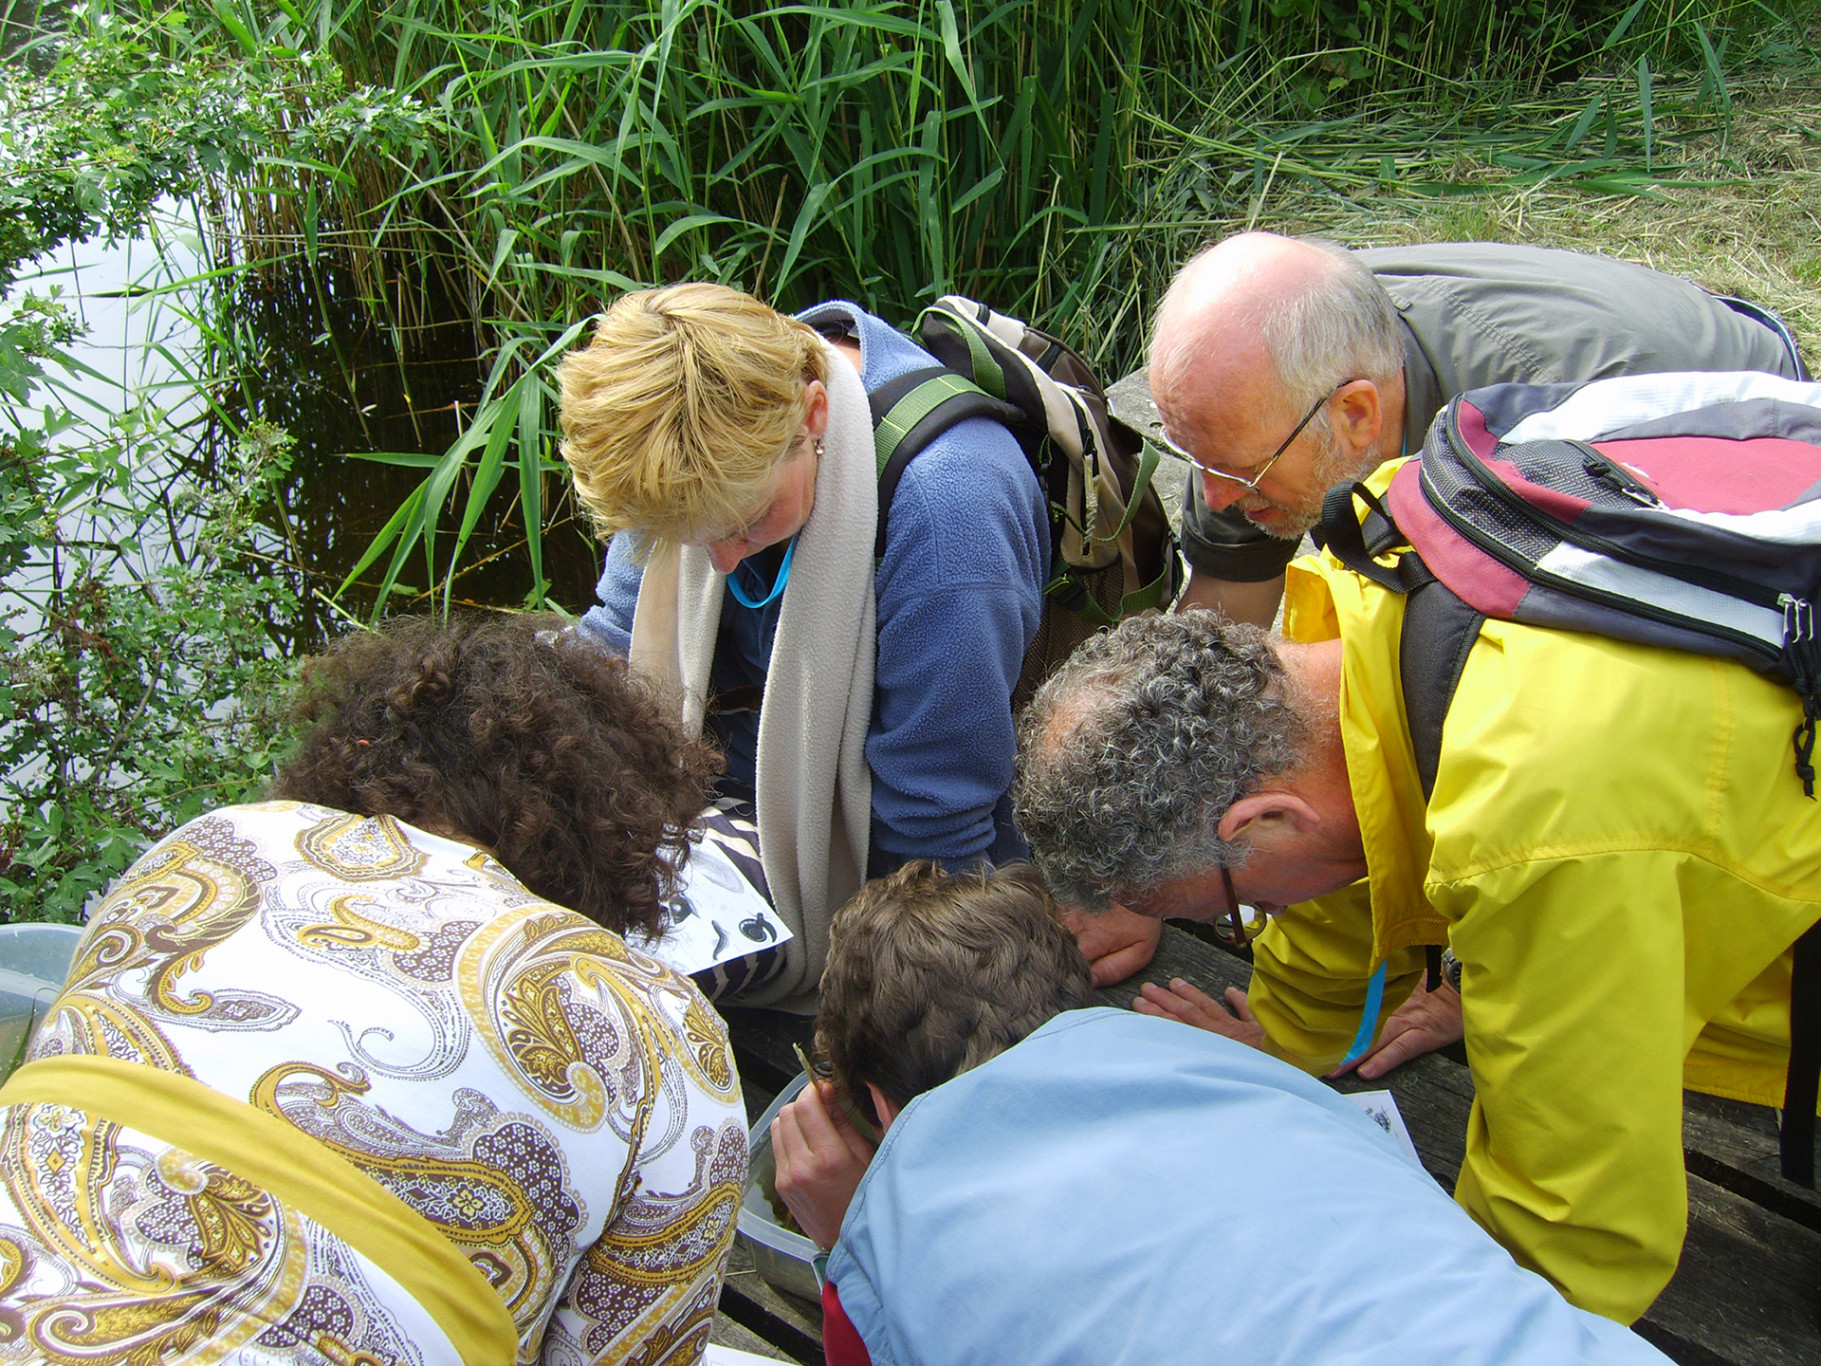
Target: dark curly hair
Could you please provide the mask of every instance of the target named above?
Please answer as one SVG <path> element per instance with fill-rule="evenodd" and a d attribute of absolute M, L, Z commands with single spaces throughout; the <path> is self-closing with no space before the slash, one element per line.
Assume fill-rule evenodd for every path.
<path fill-rule="evenodd" d="M 428 618 L 395 618 L 380 630 L 351 633 L 305 665 L 293 715 L 300 739 L 270 789 L 274 798 L 312 802 L 364 815 L 386 814 L 437 833 L 461 836 L 484 845 L 531 891 L 620 933 L 633 926 L 655 931 L 687 851 L 688 827 L 704 806 L 720 758 L 707 743 L 690 739 L 620 659 L 573 637 L 556 617 L 477 613 L 440 623 Z"/>
<path fill-rule="evenodd" d="M 949 874 L 933 862 L 915 859 L 893 874 L 870 882 L 833 916 L 816 1025 L 816 1048 L 830 1066 L 836 1084 L 864 1115 L 872 1109 L 865 1083 L 874 1083 L 897 1107 L 1014 1045 L 1057 1014 L 1089 1003 L 1091 974 L 1072 934 L 1055 918 L 1055 905 L 1036 870 L 1021 864 Z"/>

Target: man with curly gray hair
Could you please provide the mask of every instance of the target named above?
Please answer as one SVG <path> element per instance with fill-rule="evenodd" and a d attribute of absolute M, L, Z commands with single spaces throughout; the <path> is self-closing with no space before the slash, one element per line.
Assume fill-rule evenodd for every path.
<path fill-rule="evenodd" d="M 1254 940 L 1251 982 L 1221 1005 L 1182 981 L 1144 986 L 1136 1009 L 1206 1027 L 1317 1072 L 1432 1044 L 1388 1018 L 1421 985 L 1428 951 L 1448 947 L 1459 969 L 1452 1037 L 1464 1038 L 1476 1094 L 1455 1198 L 1524 1264 L 1544 1272 L 1576 1304 L 1628 1323 L 1652 1303 L 1676 1267 L 1687 1225 L 1687 1186 L 1681 1144 L 1684 1087 L 1767 1106 L 1815 1106 L 1791 1057 L 1792 946 L 1821 920 L 1821 813 L 1783 759 L 1803 709 L 1795 693 L 1735 662 L 1514 621 L 1484 620 L 1463 658 L 1431 776 L 1420 773 L 1400 681 L 1404 598 L 1323 555 L 1290 564 L 1283 636 L 1266 637 L 1205 611 L 1130 621 L 1089 644 L 1042 688 L 1023 720 L 1014 806 L 1039 868 L 1078 910 L 1072 924 L 1105 982 L 1148 963 L 1158 930 L 1121 945 L 1115 932 L 1165 916 L 1210 920 Z"/>
<path fill-rule="evenodd" d="M 1070 904 L 1096 912 L 1133 894 L 1241 861 L 1245 849 L 1221 834 L 1219 818 L 1235 801 L 1293 765 L 1303 726 L 1284 692 L 1284 667 L 1261 630 L 1227 625 L 1211 612 L 1141 619 L 1087 641 L 1041 690 L 1025 715 L 1023 761 L 1015 792 L 1020 827 L 1040 854 L 1040 865 L 1055 894 Z"/>
<path fill-rule="evenodd" d="M 1344 883 L 1364 873 L 1335 716 L 1339 643 L 1299 646 L 1205 611 L 1136 618 L 1087 642 L 1048 680 L 1024 713 L 1014 806 L 1037 863 L 1061 901 L 1073 908 L 1065 917 L 1092 963 L 1097 986 L 1122 980 L 1151 960 L 1164 917 L 1199 920 L 1235 917 L 1240 901 L 1263 914 L 1328 889 L 1309 878 L 1334 868 Z M 1258 853 L 1281 846 L 1296 850 L 1294 863 L 1266 881 Z M 1248 1042 L 1258 1038 L 1237 994 Z"/>

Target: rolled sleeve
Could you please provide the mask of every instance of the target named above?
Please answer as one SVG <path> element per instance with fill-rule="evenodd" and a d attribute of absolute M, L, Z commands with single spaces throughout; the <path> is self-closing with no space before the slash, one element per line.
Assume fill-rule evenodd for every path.
<path fill-rule="evenodd" d="M 1357 1034 L 1374 965 L 1372 918 L 1367 884 L 1363 881 L 1330 896 L 1291 907 L 1274 920 L 1253 946 L 1254 970 L 1247 1001 L 1266 1033 L 1266 1051 L 1311 1073 L 1324 1074 L 1339 1064 Z M 1425 957 L 1422 949 L 1405 949 L 1393 954 L 1387 965 L 1387 981 L 1374 1034 L 1421 979 Z"/>
<path fill-rule="evenodd" d="M 1180 540 L 1184 557 L 1193 570 L 1229 582 L 1264 582 L 1280 576 L 1298 552 L 1300 540 L 1273 537 L 1235 511 L 1214 512 L 1205 505 L 1199 479 L 1189 479 L 1183 500 Z"/>
<path fill-rule="evenodd" d="M 576 623 L 577 634 L 611 652 L 624 657 L 630 653 L 630 638 L 643 570 L 634 560 L 630 536 L 620 535 L 610 543 L 597 589 L 598 605 L 588 610 Z"/>

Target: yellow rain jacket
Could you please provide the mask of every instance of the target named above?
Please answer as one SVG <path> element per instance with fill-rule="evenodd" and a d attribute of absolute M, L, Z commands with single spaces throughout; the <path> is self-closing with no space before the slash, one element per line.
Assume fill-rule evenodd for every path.
<path fill-rule="evenodd" d="M 1425 808 L 1402 705 L 1397 656 L 1404 600 L 1323 556 L 1290 566 L 1285 621 L 1290 640 L 1342 639 L 1341 730 L 1369 873 L 1360 884 L 1288 911 L 1257 943 L 1251 1001 L 1276 1053 L 1314 1072 L 1333 1068 L 1356 1032 L 1372 968 L 1387 961 L 1386 1014 L 1421 976 L 1424 945 L 1449 943 L 1462 964 L 1466 1046 L 1477 1092 L 1456 1199 L 1522 1263 L 1548 1276 L 1575 1304 L 1627 1323 L 1641 1315 L 1674 1273 L 1688 1218 L 1681 1136 L 1683 1086 L 1764 1105 L 1781 1104 L 1786 1069 L 1791 943 L 1821 915 L 1821 803 L 1803 797 L 1789 740 L 1801 714 L 1796 694 L 1736 663 L 1591 636 L 1488 620 L 1470 654 L 1445 724 L 1434 796 Z"/>

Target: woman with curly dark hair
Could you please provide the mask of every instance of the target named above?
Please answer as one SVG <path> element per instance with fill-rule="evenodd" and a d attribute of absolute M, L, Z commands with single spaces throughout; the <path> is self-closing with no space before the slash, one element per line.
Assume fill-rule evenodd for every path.
<path fill-rule="evenodd" d="M 722 1025 L 687 978 L 627 947 L 619 932 L 654 928 L 718 761 L 683 735 L 619 662 L 532 617 L 475 617 L 446 625 L 411 620 L 345 638 L 307 668 L 296 714 L 303 734 L 265 803 L 224 808 L 175 832 L 134 864 L 95 913 L 66 984 L 22 1068 L 0 1095 L 0 1330 L 38 1359 L 444 1363 L 693 1361 L 703 1352 L 744 1183 L 747 1145 L 739 1089 Z"/>
<path fill-rule="evenodd" d="M 656 931 L 689 825 L 704 805 L 720 760 L 709 744 L 687 740 L 663 708 L 629 680 L 623 661 L 602 659 L 552 631 L 562 623 L 510 616 L 475 616 L 443 627 L 426 618 L 394 622 L 385 633 L 356 632 L 307 665 L 293 717 L 307 728 L 272 786 L 272 795 L 369 815 L 386 815 L 487 847 L 526 887 L 619 933 L 631 928 Z"/>

